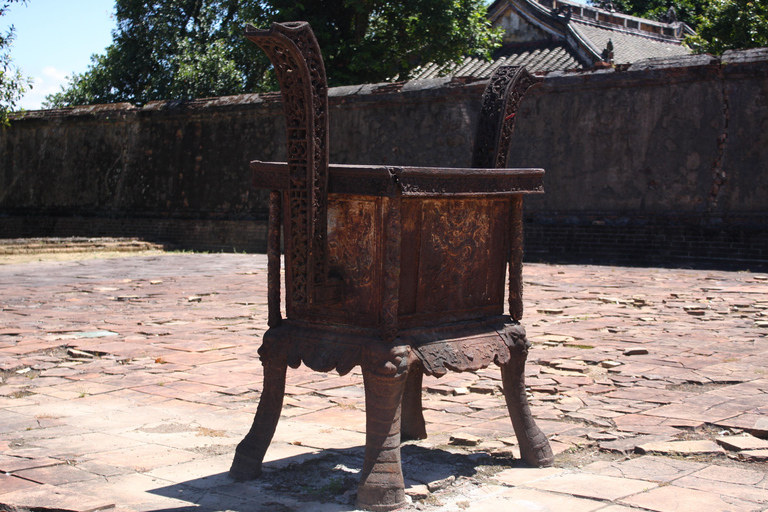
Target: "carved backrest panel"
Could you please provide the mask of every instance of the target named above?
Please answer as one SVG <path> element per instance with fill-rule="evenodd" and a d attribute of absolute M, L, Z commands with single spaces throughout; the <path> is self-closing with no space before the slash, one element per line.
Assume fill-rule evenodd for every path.
<path fill-rule="evenodd" d="M 483 101 L 478 122 L 474 146 L 472 168 L 506 168 L 511 138 L 513 132 L 515 116 L 521 101 L 527 91 L 543 80 L 532 75 L 523 67 L 507 66 L 499 66 L 491 77 L 483 95 Z"/>
<path fill-rule="evenodd" d="M 327 229 L 328 145 L 328 112 L 327 83 L 324 66 L 318 43 L 308 23 L 304 22 L 272 24 L 271 29 L 263 30 L 250 26 L 246 27 L 246 36 L 264 50 L 274 66 L 281 88 L 286 123 L 287 155 L 290 177 L 288 196 L 290 251 L 286 256 L 286 265 L 290 266 L 291 283 L 288 299 L 298 306 L 312 304 L 315 288 L 323 285 L 327 277 L 326 245 Z"/>
<path fill-rule="evenodd" d="M 543 79 L 532 76 L 524 67 L 502 66 L 494 71 L 484 92 L 482 105 L 477 127 L 472 164 L 473 168 L 506 168 L 509 154 L 510 142 L 519 105 L 525 94 L 531 87 L 540 83 Z M 510 198 L 509 235 L 509 311 L 512 318 L 519 321 L 523 314 L 523 302 L 522 298 L 523 286 L 522 272 L 523 240 L 522 195 L 517 195 Z"/>

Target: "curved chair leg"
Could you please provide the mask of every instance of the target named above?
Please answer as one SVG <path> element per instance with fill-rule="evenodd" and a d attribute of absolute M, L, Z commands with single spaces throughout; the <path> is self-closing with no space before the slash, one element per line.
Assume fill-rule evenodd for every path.
<path fill-rule="evenodd" d="M 532 416 L 526 396 L 524 377 L 525 362 L 527 357 L 527 341 L 524 337 L 516 339 L 514 345 L 510 347 L 511 357 L 509 363 L 501 365 L 502 380 L 504 393 L 509 413 L 519 445 L 522 459 L 531 466 L 544 467 L 551 466 L 554 461 L 554 456 L 546 436 L 536 424 Z"/>
<path fill-rule="evenodd" d="M 285 388 L 287 365 L 283 357 L 276 361 L 264 360 L 264 379 L 263 390 L 251 428 L 246 436 L 237 446 L 234 460 L 228 476 L 240 481 L 256 479 L 262 473 L 262 461 L 269 446 L 277 426 L 281 412 Z"/>
<path fill-rule="evenodd" d="M 411 365 L 408 370 L 402 404 L 401 433 L 401 440 L 410 440 L 427 439 L 427 435 L 422 404 L 422 389 L 423 373 L 417 365 Z"/>
<path fill-rule="evenodd" d="M 363 373 L 366 401 L 366 443 L 364 464 L 358 490 L 357 505 L 365 510 L 386 511 L 402 507 L 406 504 L 400 454 L 400 434 L 402 402 L 408 369 L 407 356 L 409 349 L 405 347 L 395 348 L 381 346 L 366 351 L 363 362 Z"/>

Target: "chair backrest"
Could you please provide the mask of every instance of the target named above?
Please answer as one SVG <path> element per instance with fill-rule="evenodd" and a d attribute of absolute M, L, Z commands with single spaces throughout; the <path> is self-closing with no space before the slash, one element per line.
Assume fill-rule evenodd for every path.
<path fill-rule="evenodd" d="M 275 194 L 270 207 L 270 219 L 275 218 L 270 245 L 279 245 L 279 209 L 285 211 L 286 251 L 285 260 L 289 311 L 301 316 L 311 310 L 314 305 L 340 303 L 342 288 L 339 277 L 329 278 L 328 216 L 329 148 L 328 89 L 323 61 L 318 43 L 308 23 L 304 22 L 275 23 L 267 30 L 247 26 L 245 36 L 264 50 L 274 67 L 281 89 L 286 128 L 288 180 L 285 187 L 288 204 L 280 208 L 280 194 Z M 473 168 L 505 168 L 517 109 L 526 91 L 541 80 L 520 67 L 499 67 L 492 76 L 485 91 L 478 122 L 473 153 Z M 510 274 L 510 311 L 515 320 L 522 316 L 522 194 L 512 196 L 511 231 L 513 236 L 509 258 Z M 272 246 L 274 254 L 270 282 L 270 325 L 279 325 L 279 252 Z"/>
<path fill-rule="evenodd" d="M 515 118 L 520 102 L 529 89 L 543 81 L 542 78 L 531 75 L 524 67 L 508 66 L 500 66 L 495 70 L 490 78 L 483 95 L 483 101 L 478 118 L 473 153 L 472 168 L 506 168 L 511 138 L 514 128 Z"/>
<path fill-rule="evenodd" d="M 291 251 L 286 256 L 286 266 L 290 265 L 291 281 L 290 298 L 297 307 L 314 303 L 315 290 L 322 287 L 327 279 L 327 247 L 328 143 L 328 103 L 326 74 L 320 48 L 308 22 L 293 22 L 288 23 L 274 23 L 270 29 L 264 30 L 247 25 L 245 36 L 264 50 L 272 63 L 281 86 L 286 126 L 287 156 L 290 178 L 288 201 L 289 218 L 286 223 L 291 239 Z"/>

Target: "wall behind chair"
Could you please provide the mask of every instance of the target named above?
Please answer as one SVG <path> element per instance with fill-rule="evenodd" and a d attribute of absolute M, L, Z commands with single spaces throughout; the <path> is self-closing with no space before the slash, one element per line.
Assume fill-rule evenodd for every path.
<path fill-rule="evenodd" d="M 509 165 L 546 168 L 545 195 L 526 198 L 526 253 L 529 260 L 626 263 L 754 266 L 768 263 L 768 49 L 726 53 L 722 58 L 699 56 L 641 62 L 625 69 L 549 74 L 543 85 L 529 93 L 518 112 Z M 126 103 L 18 113 L 0 137 L 0 238 L 55 236 L 133 236 L 189 249 L 264 251 L 267 192 L 250 188 L 249 160 L 285 160 L 284 127 L 279 93 L 175 102 L 153 102 L 139 108 Z M 330 90 L 331 162 L 396 165 L 469 166 L 476 119 L 485 82 L 448 79 L 343 87 Z"/>

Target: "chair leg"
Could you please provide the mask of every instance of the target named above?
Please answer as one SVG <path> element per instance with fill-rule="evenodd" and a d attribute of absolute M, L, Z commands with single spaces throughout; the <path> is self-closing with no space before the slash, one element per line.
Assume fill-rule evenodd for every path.
<path fill-rule="evenodd" d="M 515 340 L 514 344 L 510 348 L 511 357 L 509 362 L 501 365 L 501 370 L 504 393 L 509 413 L 520 448 L 521 457 L 527 464 L 538 467 L 547 467 L 552 465 L 554 461 L 554 456 L 546 436 L 536 424 L 531 413 L 526 395 L 524 377 L 525 364 L 527 356 L 528 343 L 524 336 Z"/>
<path fill-rule="evenodd" d="M 422 389 L 423 373 L 418 365 L 411 365 L 408 370 L 402 404 L 401 435 L 401 440 L 410 440 L 427 439 L 427 435 L 422 404 Z"/>
<path fill-rule="evenodd" d="M 229 472 L 229 476 L 240 481 L 256 479 L 262 473 L 262 462 L 276 429 L 281 412 L 285 388 L 287 365 L 284 358 L 279 358 L 278 361 L 263 360 L 264 372 L 263 391 L 252 426 L 245 438 L 238 444 L 232 466 Z"/>
<path fill-rule="evenodd" d="M 366 401 L 366 439 L 365 458 L 361 478 L 358 489 L 357 503 L 360 508 L 377 511 L 387 511 L 402 507 L 406 504 L 400 454 L 400 432 L 403 395 L 408 373 L 408 347 L 381 346 L 364 351 L 363 373 Z"/>

